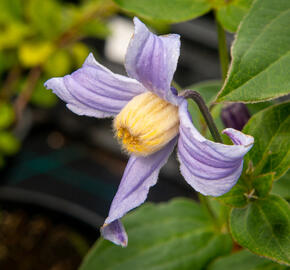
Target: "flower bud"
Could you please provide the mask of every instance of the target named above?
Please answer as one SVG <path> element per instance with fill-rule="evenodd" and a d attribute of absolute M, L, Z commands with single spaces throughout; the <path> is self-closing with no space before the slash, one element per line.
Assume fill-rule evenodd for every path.
<path fill-rule="evenodd" d="M 244 126 L 250 118 L 250 114 L 245 104 L 241 103 L 234 103 L 228 105 L 222 109 L 221 116 L 223 124 L 228 128 L 233 128 L 237 130 L 242 130 Z"/>

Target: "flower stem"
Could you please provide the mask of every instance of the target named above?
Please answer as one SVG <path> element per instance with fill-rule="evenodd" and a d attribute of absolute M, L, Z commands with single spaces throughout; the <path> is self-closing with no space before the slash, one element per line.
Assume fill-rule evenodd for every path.
<path fill-rule="evenodd" d="M 222 76 L 223 82 L 226 78 L 229 64 L 229 57 L 227 48 L 226 37 L 225 31 L 222 26 L 217 19 L 217 17 L 215 13 L 216 27 L 217 25 L 218 42 L 218 46 L 220 62 L 221 66 Z"/>
<path fill-rule="evenodd" d="M 194 100 L 198 106 L 208 126 L 214 140 L 215 141 L 221 143 L 222 143 L 222 139 L 216 126 L 208 108 L 205 103 L 202 97 L 197 91 L 191 90 L 184 90 L 180 95 L 187 99 L 190 98 Z"/>
<path fill-rule="evenodd" d="M 205 196 L 199 193 L 198 192 L 198 197 L 200 202 L 205 208 L 208 213 L 213 220 L 215 225 L 218 227 L 217 217 L 213 210 L 212 209 L 209 203 L 208 199 L 209 198 Z"/>

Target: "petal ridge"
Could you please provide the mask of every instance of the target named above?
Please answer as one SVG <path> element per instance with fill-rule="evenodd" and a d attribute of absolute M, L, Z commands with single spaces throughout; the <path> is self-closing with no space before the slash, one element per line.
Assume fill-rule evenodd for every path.
<path fill-rule="evenodd" d="M 159 172 L 161 168 L 167 161 L 176 144 L 177 138 L 175 138 L 167 144 L 164 148 L 153 154 L 147 157 L 143 157 L 131 156 L 128 163 L 123 176 L 117 192 L 113 200 L 110 208 L 109 215 L 105 221 L 106 224 L 110 223 L 117 219 L 119 219 L 129 211 L 143 203 L 146 199 L 150 187 L 156 184 Z"/>
<path fill-rule="evenodd" d="M 180 123 L 180 134 L 178 144 L 178 158 L 180 162 L 180 170 L 186 181 L 195 189 L 204 195 L 219 196 L 229 191 L 237 181 L 241 174 L 243 166 L 243 157 L 251 148 L 254 142 L 254 138 L 234 129 L 225 129 L 224 133 L 228 135 L 232 140 L 235 145 L 227 145 L 210 141 L 203 137 L 193 125 L 190 115 L 187 108 L 188 104 L 185 99 L 179 107 Z"/>
<path fill-rule="evenodd" d="M 68 108 L 77 114 L 91 116 L 99 118 L 112 117 L 119 113 L 122 108 L 135 96 L 147 91 L 142 84 L 135 80 L 121 75 L 115 74 L 108 69 L 97 62 L 91 52 L 81 68 L 69 75 L 62 77 L 55 77 L 45 82 L 45 87 L 48 89 L 52 89 L 54 93 L 67 103 Z"/>
<path fill-rule="evenodd" d="M 164 36 L 158 36 L 150 32 L 146 26 L 136 17 L 134 19 L 135 31 L 128 47 L 125 59 L 125 67 L 129 77 L 136 79 L 144 85 L 148 90 L 153 92 L 160 97 L 175 105 L 179 105 L 181 101 L 180 97 L 172 93 L 170 87 L 177 64 L 180 52 L 180 37 L 176 34 L 172 34 Z"/>

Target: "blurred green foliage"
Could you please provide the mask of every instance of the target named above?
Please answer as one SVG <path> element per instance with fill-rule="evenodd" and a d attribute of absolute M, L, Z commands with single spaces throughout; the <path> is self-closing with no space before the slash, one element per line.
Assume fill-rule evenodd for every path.
<path fill-rule="evenodd" d="M 62 76 L 81 66 L 90 49 L 83 41 L 85 37 L 106 38 L 110 32 L 105 20 L 117 11 L 116 5 L 110 0 L 82 0 L 75 2 L 60 0 L 0 0 L 0 7 L 0 123 L 0 169 L 4 162 L 3 156 L 15 153 L 19 148 L 20 142 L 13 134 L 13 130 L 21 118 L 26 105 L 30 103 L 46 108 L 56 105 L 57 98 L 49 91 L 44 91 L 43 82 L 54 76 Z"/>

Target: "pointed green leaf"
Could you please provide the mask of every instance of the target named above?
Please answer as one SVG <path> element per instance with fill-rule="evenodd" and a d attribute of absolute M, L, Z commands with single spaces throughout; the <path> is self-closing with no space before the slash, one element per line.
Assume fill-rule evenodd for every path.
<path fill-rule="evenodd" d="M 222 6 L 218 7 L 216 12 L 218 21 L 220 22 L 225 29 L 231 32 L 236 32 L 239 25 L 241 21 L 245 15 L 249 10 L 253 1 L 254 0 L 234 0 L 230 1 L 222 1 Z"/>
<path fill-rule="evenodd" d="M 254 201 L 245 208 L 234 208 L 231 213 L 230 220 L 230 226 L 233 237 L 240 245 L 261 256 L 269 258 L 280 263 L 290 265 L 290 208 L 288 203 L 280 197 L 272 194 L 264 199 Z"/>
<path fill-rule="evenodd" d="M 204 14 L 210 10 L 211 6 L 208 0 L 158 0 L 114 0 L 121 8 L 125 10 L 133 13 L 143 18 L 162 21 L 170 23 L 174 23 L 189 20 L 200 16 Z"/>
<path fill-rule="evenodd" d="M 283 175 L 290 167 L 290 139 L 289 141 L 290 132 L 289 128 L 290 124 L 290 102 L 286 102 L 281 104 L 272 106 L 254 115 L 247 124 L 243 130 L 244 133 L 251 135 L 256 139 L 253 147 L 245 157 L 245 164 L 251 161 L 253 165 L 254 174 L 256 175 L 274 172 L 275 174 L 274 179 L 277 179 Z"/>
<path fill-rule="evenodd" d="M 279 180 L 273 183 L 272 193 L 280 196 L 287 200 L 290 200 L 290 170 L 288 170 L 286 174 L 282 176 Z"/>
<path fill-rule="evenodd" d="M 83 262 L 79 270 L 111 269 L 109 270 L 122 269 L 126 270 L 147 269 L 165 269 L 178 270 L 193 269 L 197 270 L 202 269 L 212 260 L 218 256 L 229 253 L 233 244 L 228 234 L 221 234 L 215 231 L 210 218 L 198 204 L 192 201 L 183 199 L 178 199 L 170 202 L 158 205 L 146 204 L 127 216 L 123 219 L 129 238 L 128 247 L 122 248 L 102 239 L 97 242 Z"/>
<path fill-rule="evenodd" d="M 207 270 L 228 270 L 232 269 L 239 270 L 286 270 L 288 266 L 281 265 L 273 262 L 269 260 L 258 256 L 246 250 L 243 250 L 238 252 L 218 259 L 212 264 L 210 266 Z"/>
<path fill-rule="evenodd" d="M 266 197 L 270 192 L 272 188 L 272 185 L 275 173 L 272 172 L 267 174 L 257 176 L 253 178 L 252 185 L 252 186 L 255 191 L 255 193 L 254 194 L 260 198 Z"/>
<path fill-rule="evenodd" d="M 226 101 L 258 102 L 275 98 L 290 93 L 290 73 L 289 75 L 290 66 L 290 1 L 280 0 L 273 1 L 271 0 L 256 0 L 253 4 L 248 14 L 242 22 L 232 49 L 232 62 L 228 77 L 217 99 L 217 102 Z"/>

